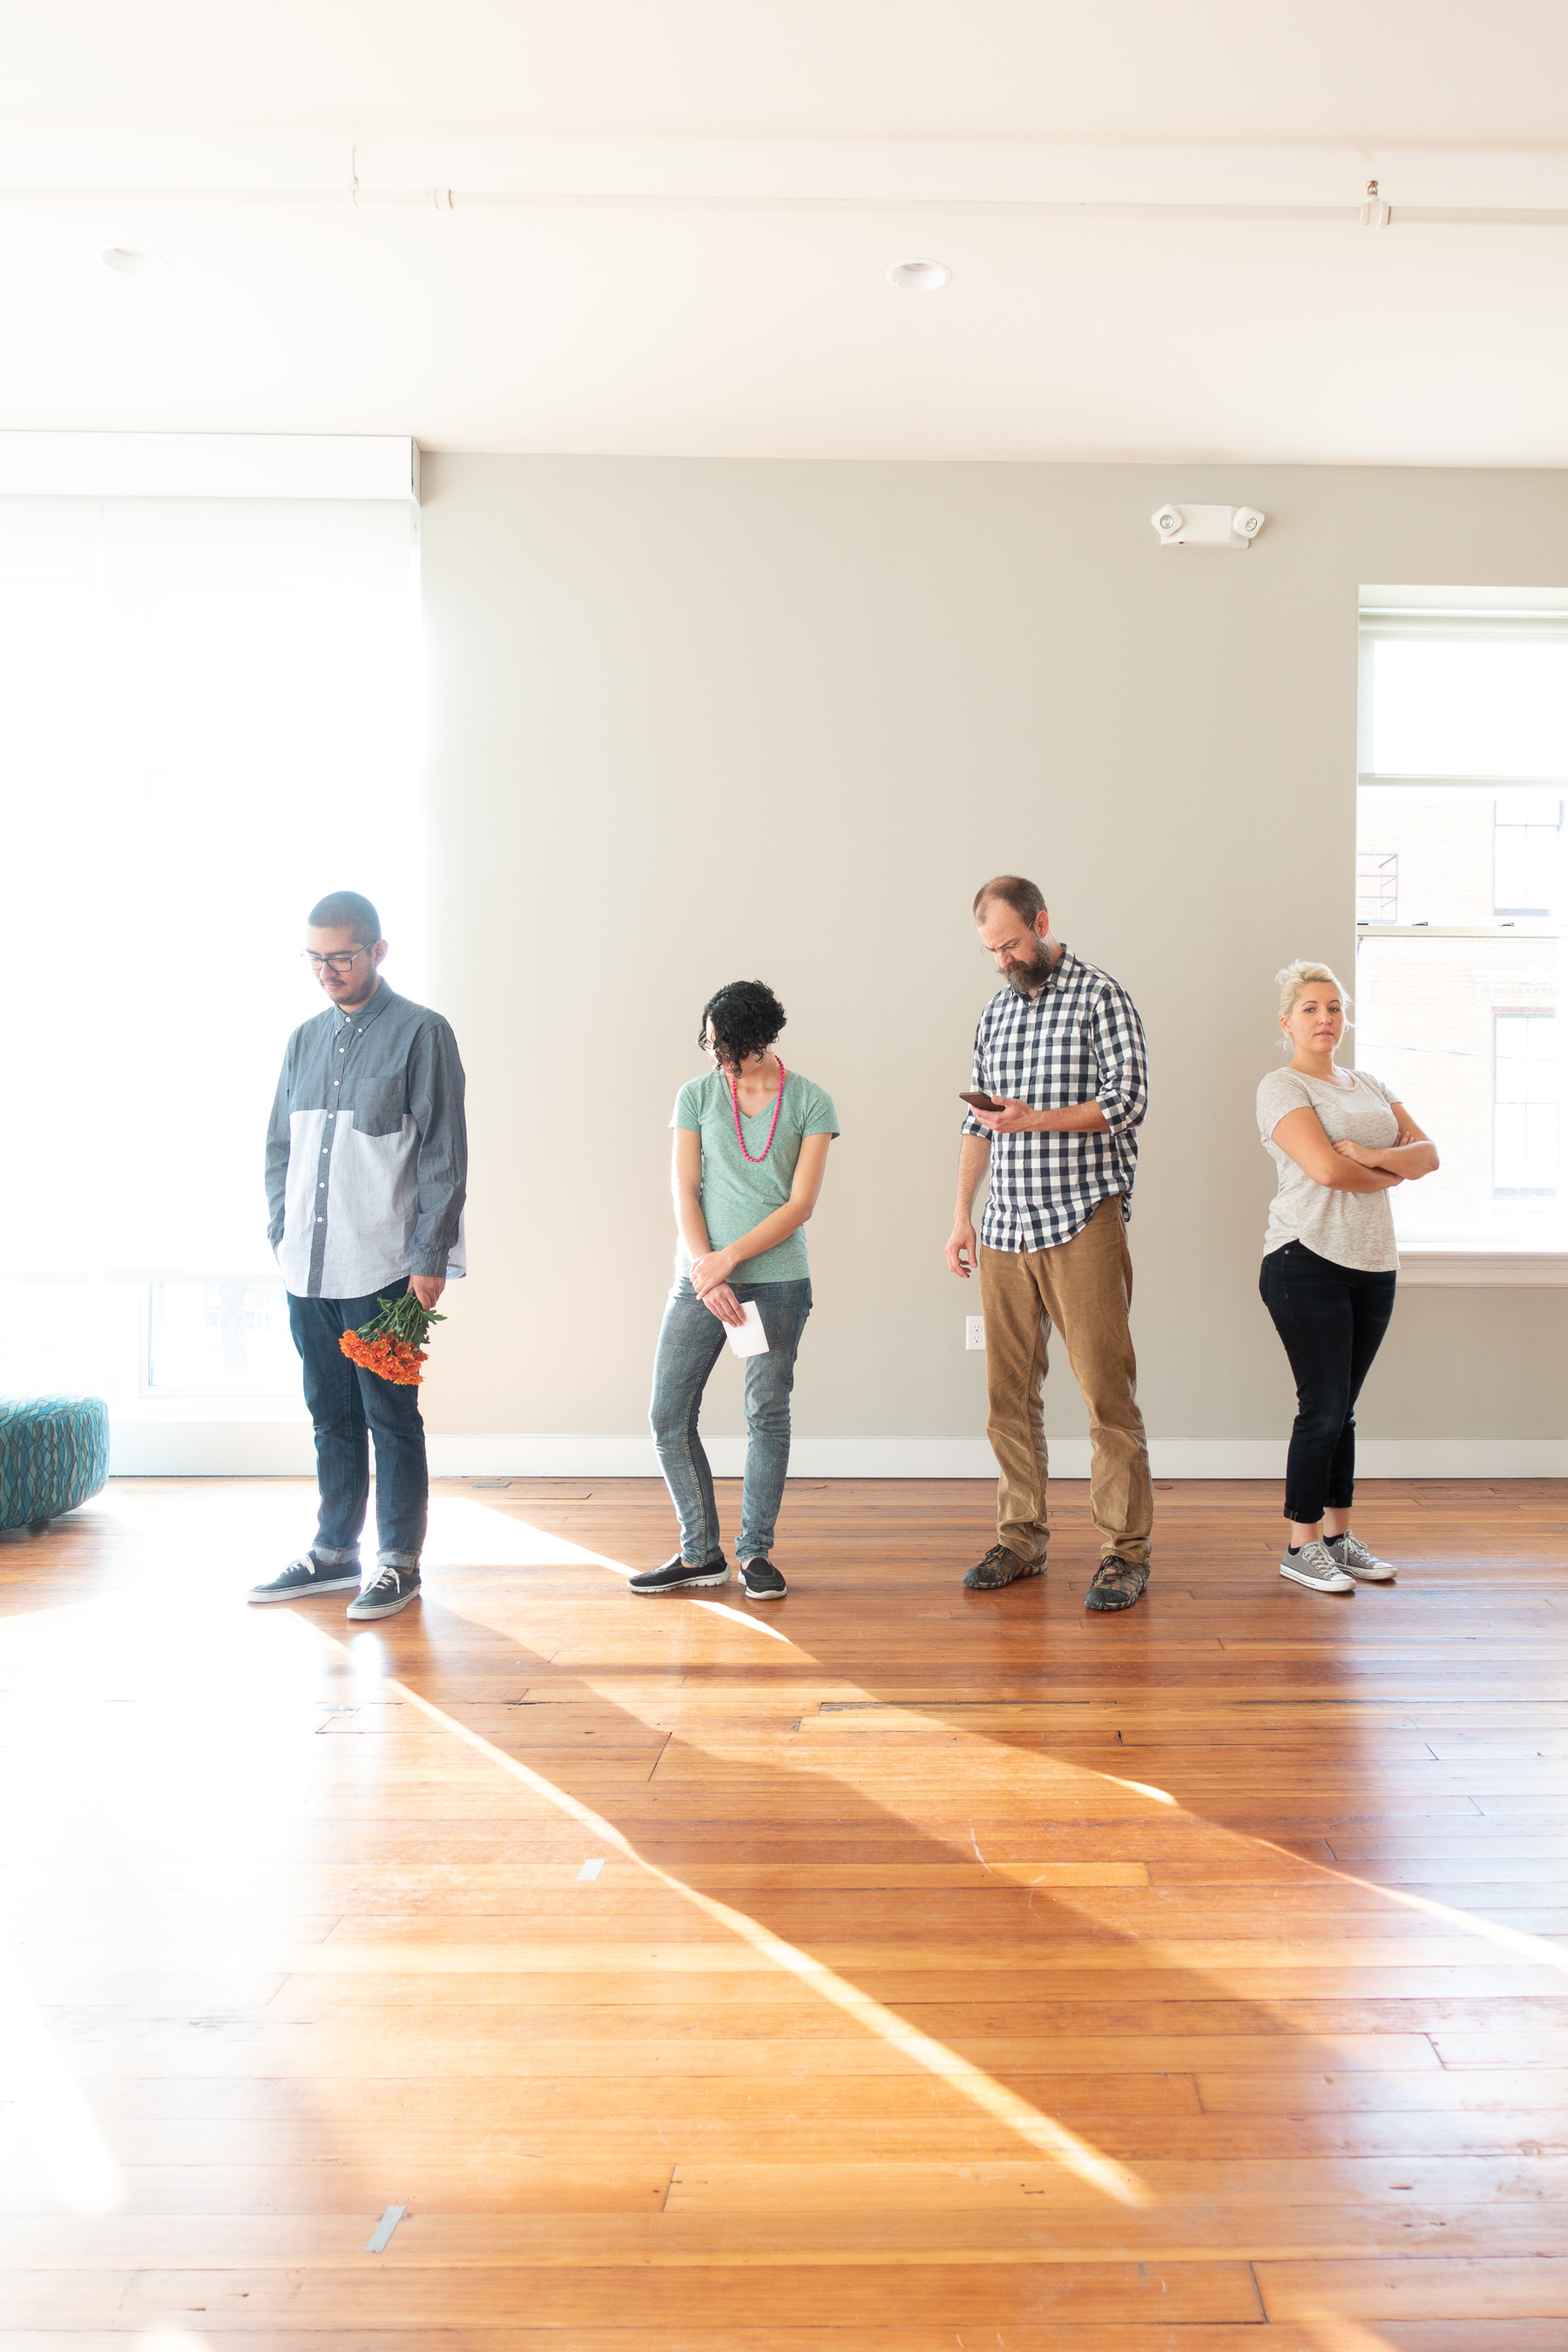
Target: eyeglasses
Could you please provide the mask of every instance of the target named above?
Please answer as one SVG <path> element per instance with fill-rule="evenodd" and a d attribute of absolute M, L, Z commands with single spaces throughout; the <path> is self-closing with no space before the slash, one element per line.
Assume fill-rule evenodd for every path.
<path fill-rule="evenodd" d="M 362 948 L 357 948 L 353 950 L 335 952 L 322 956 L 310 950 L 303 951 L 303 959 L 318 975 L 326 967 L 341 977 L 348 974 L 357 959 L 367 951 Z"/>

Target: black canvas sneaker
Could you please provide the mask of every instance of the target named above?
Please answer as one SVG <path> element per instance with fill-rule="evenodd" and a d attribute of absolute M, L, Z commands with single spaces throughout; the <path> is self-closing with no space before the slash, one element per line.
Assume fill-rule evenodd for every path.
<path fill-rule="evenodd" d="M 705 1562 L 696 1565 L 685 1563 L 679 1553 L 658 1568 L 635 1574 L 628 1580 L 628 1591 L 637 1594 L 654 1594 L 721 1586 L 729 1581 L 730 1567 L 721 1550 L 710 1554 Z"/>
<path fill-rule="evenodd" d="M 788 1589 L 785 1580 L 766 1557 L 759 1557 L 742 1564 L 740 1570 L 741 1580 L 745 1596 L 749 1601 L 774 1601 L 785 1597 Z"/>
<path fill-rule="evenodd" d="M 358 1599 L 349 1605 L 346 1614 L 351 1621 L 361 1622 L 383 1618 L 398 1612 L 421 1594 L 419 1566 L 401 1568 L 392 1565 L 381 1570 L 371 1582 L 364 1587 Z"/>
<path fill-rule="evenodd" d="M 318 1593 L 357 1589 L 361 1580 L 358 1563 L 319 1564 L 310 1551 L 289 1563 L 276 1578 L 249 1589 L 247 1600 L 252 1604 L 286 1601 Z"/>

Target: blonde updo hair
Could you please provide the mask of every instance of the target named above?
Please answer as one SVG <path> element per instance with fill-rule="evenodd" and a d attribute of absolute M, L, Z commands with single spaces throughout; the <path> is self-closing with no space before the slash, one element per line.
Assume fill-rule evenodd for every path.
<path fill-rule="evenodd" d="M 1288 1021 L 1303 987 L 1310 983 L 1328 982 L 1339 992 L 1348 1016 L 1352 1005 L 1352 997 L 1343 989 L 1331 969 L 1322 962 L 1303 959 L 1299 959 L 1279 971 L 1275 977 L 1279 992 L 1279 1017 L 1281 1022 Z M 1280 1041 L 1288 1045 L 1289 1038 Z"/>

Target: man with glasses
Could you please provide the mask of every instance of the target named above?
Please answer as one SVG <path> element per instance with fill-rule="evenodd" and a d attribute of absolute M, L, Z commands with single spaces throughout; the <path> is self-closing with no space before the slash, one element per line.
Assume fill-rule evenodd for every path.
<path fill-rule="evenodd" d="M 467 1170 L 464 1073 L 451 1028 L 442 1017 L 394 993 L 379 976 L 387 950 L 374 907 L 356 892 L 327 896 L 309 914 L 304 955 L 331 1003 L 289 1039 L 265 1151 L 270 1240 L 287 1286 L 291 1330 L 303 1364 L 304 1394 L 314 1424 L 320 1501 L 317 1538 L 306 1552 L 247 1597 L 256 1603 L 354 1588 L 347 1616 L 357 1621 L 391 1616 L 417 1596 L 429 1491 L 425 1437 L 415 1386 L 395 1385 L 351 1363 L 340 1348 L 342 1334 L 373 1319 L 381 1302 L 412 1290 L 423 1307 L 435 1307 L 447 1281 L 465 1274 L 462 1221 Z M 360 1591 L 359 1545 L 368 1504 L 370 1437 L 374 1436 L 378 1572 Z"/>

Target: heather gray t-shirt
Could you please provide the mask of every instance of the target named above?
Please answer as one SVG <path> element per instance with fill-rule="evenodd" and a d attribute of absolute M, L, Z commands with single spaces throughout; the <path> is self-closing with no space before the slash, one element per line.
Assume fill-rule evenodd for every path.
<path fill-rule="evenodd" d="M 1261 1139 L 1278 1167 L 1278 1189 L 1270 1208 L 1264 1247 L 1266 1256 L 1293 1240 L 1332 1263 L 1364 1271 L 1397 1271 L 1398 1260 L 1388 1192 L 1360 1194 L 1338 1191 L 1318 1183 L 1273 1141 L 1273 1131 L 1287 1115 L 1304 1107 L 1316 1114 L 1331 1143 L 1348 1139 L 1373 1150 L 1395 1143 L 1399 1127 L 1391 1106 L 1394 1098 L 1383 1082 L 1363 1071 L 1342 1072 L 1352 1084 L 1338 1087 L 1287 1066 L 1268 1073 L 1258 1087 L 1257 1108 Z"/>

